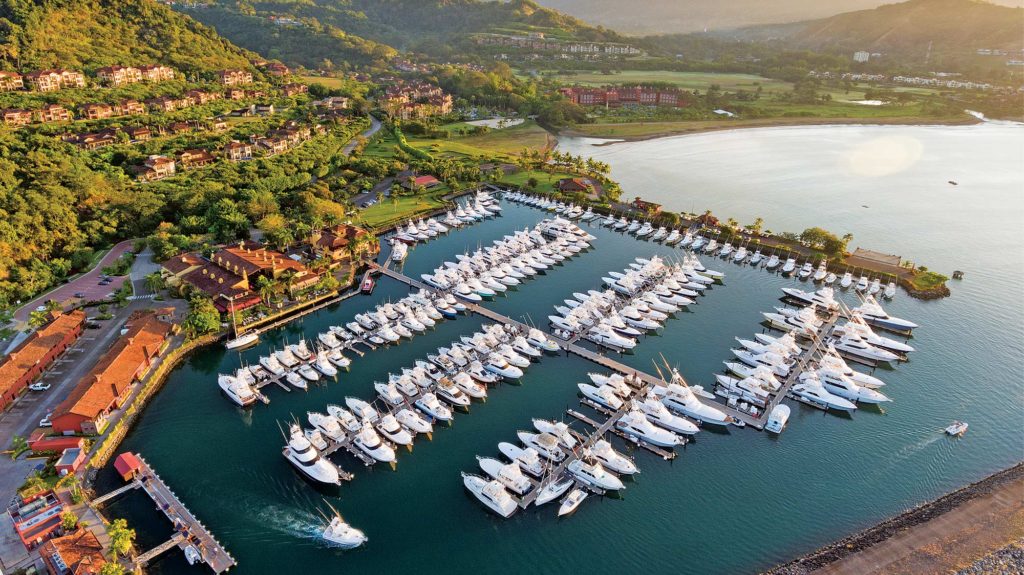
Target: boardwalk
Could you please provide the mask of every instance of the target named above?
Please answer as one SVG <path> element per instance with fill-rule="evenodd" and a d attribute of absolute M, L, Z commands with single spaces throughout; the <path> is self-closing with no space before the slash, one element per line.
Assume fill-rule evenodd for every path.
<path fill-rule="evenodd" d="M 203 524 L 196 519 L 188 509 L 178 498 L 142 457 L 137 456 L 141 465 L 137 478 L 143 489 L 175 526 L 176 537 L 180 535 L 177 546 L 183 549 L 191 544 L 200 554 L 203 561 L 217 574 L 223 573 L 237 563 L 220 544 Z"/>

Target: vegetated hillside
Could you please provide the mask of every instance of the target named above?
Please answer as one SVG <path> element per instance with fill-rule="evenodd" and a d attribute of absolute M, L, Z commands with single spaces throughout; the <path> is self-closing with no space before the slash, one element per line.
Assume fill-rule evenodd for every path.
<path fill-rule="evenodd" d="M 606 26 L 624 33 L 635 34 L 677 34 L 705 30 L 730 29 L 758 25 L 791 22 L 822 18 L 845 12 L 874 8 L 889 2 L 885 0 L 776 0 L 769 2 L 762 0 L 646 0 L 642 2 L 627 0 L 539 0 L 543 5 L 560 10 L 594 23 Z M 999 5 L 1024 6 L 1024 0 L 995 0 Z"/>
<path fill-rule="evenodd" d="M 187 14 L 214 28 L 221 34 L 244 48 L 256 51 L 266 57 L 309 68 L 342 69 L 347 70 L 374 67 L 382 67 L 398 52 L 392 47 L 348 33 L 334 25 L 321 23 L 320 19 L 305 17 L 297 24 L 278 25 L 271 21 L 266 13 L 244 13 L 227 6 L 214 6 L 187 10 Z"/>
<path fill-rule="evenodd" d="M 287 62 L 309 65 L 322 59 L 323 46 L 315 45 L 322 40 L 346 43 L 359 52 L 354 57 L 355 63 L 363 64 L 380 56 L 384 51 L 370 42 L 428 53 L 441 58 L 466 54 L 468 35 L 485 32 L 506 33 L 542 32 L 552 37 L 592 40 L 617 40 L 622 38 L 616 33 L 589 25 L 575 18 L 539 6 L 530 0 L 514 0 L 507 2 L 472 0 L 290 0 L 247 1 L 223 0 L 208 8 L 189 9 L 188 13 L 197 19 L 216 27 L 221 34 L 240 45 L 254 48 Z M 342 52 L 341 56 L 325 56 L 335 63 L 351 52 Z"/>
<path fill-rule="evenodd" d="M 211 29 L 151 0 L 50 0 L 43 2 L 32 0 L 0 0 L 0 66 L 28 70 L 62 67 L 92 70 L 106 65 L 162 63 L 183 71 L 208 71 L 237 67 L 247 67 L 250 54 L 227 41 Z"/>
<path fill-rule="evenodd" d="M 874 9 L 847 13 L 808 23 L 788 37 L 788 41 L 797 46 L 816 49 L 838 48 L 867 50 L 880 52 L 925 55 L 931 43 L 931 50 L 938 53 L 971 52 L 979 48 L 1018 50 L 1024 47 L 1024 9 L 1001 6 L 977 0 L 911 0 L 903 3 L 885 5 Z"/>

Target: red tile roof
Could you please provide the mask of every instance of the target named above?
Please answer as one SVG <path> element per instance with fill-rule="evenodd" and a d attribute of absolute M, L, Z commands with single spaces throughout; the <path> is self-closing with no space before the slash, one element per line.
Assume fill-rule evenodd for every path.
<path fill-rule="evenodd" d="M 129 475 L 141 468 L 141 463 L 135 454 L 131 452 L 126 452 L 121 454 L 115 459 L 114 464 L 115 469 L 120 475 L 124 476 Z"/>
<path fill-rule="evenodd" d="M 80 309 L 66 314 L 59 315 L 48 324 L 31 334 L 19 347 L 0 362 L 0 396 L 6 394 L 26 373 L 46 357 L 52 350 L 63 342 L 69 333 L 77 329 L 84 323 L 86 316 Z"/>
<path fill-rule="evenodd" d="M 103 556 L 103 549 L 97 537 L 90 530 L 80 527 L 76 532 L 49 540 L 40 548 L 40 555 L 49 565 L 52 561 L 55 554 L 68 569 L 63 572 L 75 575 L 91 575 L 98 574 L 106 561 Z"/>

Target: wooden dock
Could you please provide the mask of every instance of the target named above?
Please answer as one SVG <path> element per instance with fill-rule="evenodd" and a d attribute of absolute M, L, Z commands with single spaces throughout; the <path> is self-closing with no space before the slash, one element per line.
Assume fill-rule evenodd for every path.
<path fill-rule="evenodd" d="M 190 545 L 198 551 L 203 561 L 217 574 L 222 574 L 236 564 L 235 560 L 217 541 L 212 534 L 187 508 L 141 456 L 137 456 L 140 464 L 136 480 L 149 497 L 156 503 L 157 507 L 174 525 L 176 533 L 168 542 L 140 556 L 148 560 L 162 552 L 175 546 L 184 549 Z"/>

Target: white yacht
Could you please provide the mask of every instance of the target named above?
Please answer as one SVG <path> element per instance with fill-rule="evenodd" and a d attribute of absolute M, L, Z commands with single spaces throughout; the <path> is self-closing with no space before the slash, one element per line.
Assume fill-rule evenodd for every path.
<path fill-rule="evenodd" d="M 787 405 L 780 403 L 773 408 L 765 425 L 765 430 L 777 434 L 781 433 L 788 421 L 790 414 L 790 409 Z"/>
<path fill-rule="evenodd" d="M 525 495 L 532 487 L 532 483 L 523 473 L 519 465 L 515 463 L 506 464 L 496 459 L 478 456 L 477 459 L 480 467 L 486 475 L 502 484 L 507 489 L 513 493 L 520 496 Z"/>
<path fill-rule="evenodd" d="M 574 512 L 583 501 L 587 498 L 588 494 L 581 489 L 577 488 L 570 492 L 561 503 L 558 512 L 558 517 L 566 516 Z"/>
<path fill-rule="evenodd" d="M 395 413 L 396 420 L 404 427 L 412 432 L 420 434 L 431 434 L 433 430 L 431 423 L 411 409 L 407 408 L 402 408 Z"/>
<path fill-rule="evenodd" d="M 840 280 L 840 287 L 843 289 L 848 289 L 853 283 L 853 277 L 851 272 L 845 272 Z"/>
<path fill-rule="evenodd" d="M 523 375 L 523 371 L 519 368 L 511 365 L 505 357 L 496 353 L 492 353 L 487 356 L 486 362 L 483 365 L 486 370 L 499 375 L 508 379 L 520 379 Z"/>
<path fill-rule="evenodd" d="M 608 409 L 617 410 L 622 407 L 622 401 L 611 387 L 604 385 L 600 387 L 596 387 L 592 385 L 583 383 L 577 383 L 578 387 L 580 391 L 584 396 Z"/>
<path fill-rule="evenodd" d="M 790 274 L 794 272 L 796 267 L 796 260 L 793 258 L 787 258 L 781 270 L 783 274 Z"/>
<path fill-rule="evenodd" d="M 358 398 L 346 396 L 345 403 L 348 408 L 354 415 L 358 419 L 362 421 L 367 421 L 374 422 L 380 417 L 380 413 L 369 403 Z"/>
<path fill-rule="evenodd" d="M 615 427 L 629 436 L 657 446 L 672 447 L 683 444 L 683 440 L 674 433 L 665 428 L 657 426 L 651 423 L 643 412 L 634 410 L 627 413 L 615 422 Z"/>
<path fill-rule="evenodd" d="M 523 448 L 508 442 L 500 442 L 498 446 L 499 451 L 511 461 L 517 464 L 522 470 L 531 475 L 538 478 L 544 474 L 546 467 L 546 462 L 542 459 L 537 451 L 531 447 Z"/>
<path fill-rule="evenodd" d="M 814 269 L 812 264 L 809 260 L 803 264 L 797 275 L 801 279 L 806 279 L 814 273 Z"/>
<path fill-rule="evenodd" d="M 555 436 L 561 445 L 570 450 L 574 449 L 578 443 L 567 424 L 563 422 L 556 422 L 543 419 L 533 419 L 533 425 L 540 433 L 548 433 Z"/>
<path fill-rule="evenodd" d="M 887 363 L 898 360 L 899 356 L 892 352 L 870 344 L 857 334 L 851 333 L 845 333 L 840 337 L 832 341 L 832 347 L 841 352 L 856 359 L 877 363 Z"/>
<path fill-rule="evenodd" d="M 559 462 L 565 459 L 566 455 L 559 444 L 558 438 L 550 434 L 544 433 L 537 434 L 524 431 L 518 431 L 517 436 L 524 445 L 533 449 L 540 455 L 551 461 Z"/>
<path fill-rule="evenodd" d="M 232 402 L 241 407 L 247 407 L 257 401 L 258 397 L 250 385 L 236 376 L 223 374 L 218 376 L 218 384 L 222 390 Z"/>
<path fill-rule="evenodd" d="M 915 351 L 915 348 L 905 343 L 877 334 L 868 324 L 864 322 L 854 313 L 846 324 L 836 327 L 833 331 L 834 335 L 841 336 L 847 333 L 856 334 L 862 338 L 869 344 L 878 347 L 900 354 L 906 354 Z"/>
<path fill-rule="evenodd" d="M 776 254 L 772 254 L 768 259 L 764 266 L 768 270 L 773 270 L 780 265 L 780 259 Z"/>
<path fill-rule="evenodd" d="M 390 441 L 398 445 L 408 446 L 413 444 L 413 434 L 402 426 L 395 415 L 388 413 L 381 417 L 375 426 L 376 430 L 382 435 Z"/>
<path fill-rule="evenodd" d="M 852 411 L 856 409 L 856 405 L 851 401 L 827 391 L 814 372 L 804 372 L 801 376 L 799 382 L 792 387 L 790 394 L 799 400 L 810 405 L 823 409 L 832 409 L 844 411 Z"/>
<path fill-rule="evenodd" d="M 653 391 L 666 406 L 684 415 L 710 424 L 721 425 L 726 425 L 734 422 L 733 418 L 717 408 L 701 402 L 692 388 L 684 383 L 681 377 L 674 369 L 672 381 L 668 386 L 656 386 Z"/>
<path fill-rule="evenodd" d="M 452 420 L 452 413 L 450 409 L 439 402 L 436 396 L 432 393 L 427 392 L 414 402 L 415 407 L 436 421 L 449 422 Z"/>
<path fill-rule="evenodd" d="M 862 304 L 853 310 L 859 313 L 866 322 L 879 327 L 893 331 L 902 332 L 908 332 L 919 326 L 917 324 L 903 319 L 891 316 L 884 311 L 873 296 L 867 295 Z"/>
<path fill-rule="evenodd" d="M 325 437 L 334 441 L 342 441 L 345 436 L 345 432 L 342 428 L 338 419 L 333 416 L 315 412 L 307 412 L 307 418 L 309 423 Z"/>
<path fill-rule="evenodd" d="M 364 421 L 362 429 L 353 439 L 353 444 L 361 451 L 379 462 L 392 463 L 396 460 L 395 453 L 392 447 L 383 442 L 369 421 Z"/>
<path fill-rule="evenodd" d="M 616 491 L 624 489 L 625 487 L 620 479 L 603 468 L 600 462 L 596 461 L 592 463 L 586 461 L 582 459 L 574 459 L 567 467 L 567 471 L 578 480 L 584 483 L 603 490 Z"/>
<path fill-rule="evenodd" d="M 675 433 L 687 435 L 694 435 L 699 431 L 699 427 L 682 417 L 672 414 L 662 402 L 653 396 L 650 395 L 637 405 L 651 423 Z"/>
<path fill-rule="evenodd" d="M 335 516 L 331 520 L 322 533 L 323 539 L 340 548 L 345 549 L 350 549 L 358 547 L 366 543 L 368 539 L 363 532 L 358 529 L 354 528 L 344 521 L 340 515 L 335 512 Z"/>
<path fill-rule="evenodd" d="M 550 479 L 540 485 L 534 504 L 536 506 L 540 506 L 555 500 L 562 496 L 565 493 L 574 485 L 575 480 L 571 477 L 560 479 Z"/>
<path fill-rule="evenodd" d="M 341 485 L 341 479 L 337 467 L 329 461 L 321 457 L 316 449 L 305 436 L 300 426 L 294 423 L 289 426 L 290 435 L 288 443 L 282 450 L 284 457 L 297 469 L 310 479 L 316 482 L 328 485 Z"/>
<path fill-rule="evenodd" d="M 833 370 L 825 368 L 813 371 L 823 386 L 831 393 L 858 403 L 876 404 L 891 401 L 887 396 L 876 390 L 871 388 L 858 386 L 853 380 Z M 801 381 L 812 372 L 805 372 L 800 375 Z"/>
<path fill-rule="evenodd" d="M 630 475 L 640 472 L 633 460 L 621 453 L 613 449 L 610 443 L 603 439 L 599 439 L 593 444 L 589 450 L 589 455 L 601 462 L 604 467 L 616 473 L 626 475 Z"/>
<path fill-rule="evenodd" d="M 504 518 L 508 518 L 518 509 L 518 505 L 501 483 L 495 480 L 488 481 L 476 475 L 462 472 L 465 487 L 482 503 L 493 512 Z"/>

